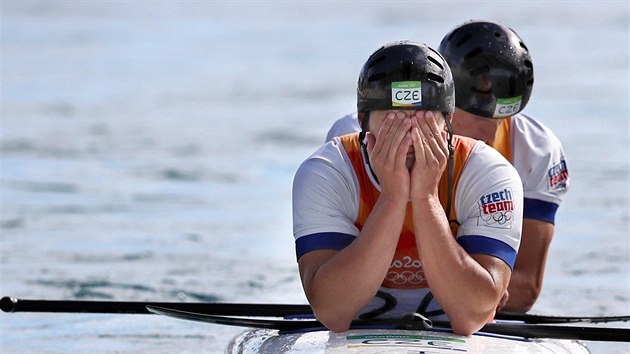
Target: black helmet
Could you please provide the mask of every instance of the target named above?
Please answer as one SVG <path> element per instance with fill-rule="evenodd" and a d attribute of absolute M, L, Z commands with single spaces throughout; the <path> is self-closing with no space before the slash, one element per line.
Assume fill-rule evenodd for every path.
<path fill-rule="evenodd" d="M 454 103 L 455 97 L 452 75 L 448 65 L 442 56 L 436 51 L 423 44 L 407 41 L 401 41 L 387 44 L 372 54 L 364 65 L 359 76 L 357 94 L 358 112 L 366 112 L 374 110 L 401 109 L 426 110 L 434 110 L 449 113 L 454 111 Z"/>
<path fill-rule="evenodd" d="M 456 107 L 473 114 L 491 118 L 501 118 L 513 115 L 521 111 L 526 105 L 531 95 L 533 84 L 533 66 L 529 51 L 519 36 L 511 29 L 498 23 L 482 21 L 468 21 L 454 29 L 444 37 L 439 47 L 440 52 L 451 67 L 455 83 L 456 97 Z"/>

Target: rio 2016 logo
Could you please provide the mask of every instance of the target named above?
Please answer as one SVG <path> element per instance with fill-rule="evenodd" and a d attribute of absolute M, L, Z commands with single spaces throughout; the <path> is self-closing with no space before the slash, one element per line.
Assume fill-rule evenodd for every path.
<path fill-rule="evenodd" d="M 391 264 L 385 278 L 388 281 L 396 285 L 419 285 L 425 282 L 425 278 L 421 261 L 405 255 L 402 259 L 394 259 Z"/>

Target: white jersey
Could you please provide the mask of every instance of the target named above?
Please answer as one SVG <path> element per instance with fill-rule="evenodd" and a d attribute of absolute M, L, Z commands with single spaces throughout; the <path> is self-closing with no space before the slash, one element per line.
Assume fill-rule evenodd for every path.
<path fill-rule="evenodd" d="M 563 196 L 569 188 L 570 180 L 561 142 L 550 129 L 538 121 L 525 114 L 520 113 L 503 122 L 502 126 L 509 135 L 508 147 L 493 146 L 509 160 L 516 169 L 523 183 L 525 203 L 524 217 L 554 223 L 556 210 L 561 203 Z M 356 111 L 339 119 L 331 127 L 326 138 L 328 142 L 336 136 L 340 136 L 361 130 Z"/>
<path fill-rule="evenodd" d="M 523 193 L 521 181 L 514 167 L 494 149 L 479 141 L 474 146 L 459 175 L 453 202 L 459 227 L 455 236 L 458 243 L 469 253 L 491 255 L 501 259 L 513 268 L 521 236 L 523 206 Z M 295 176 L 293 188 L 293 228 L 298 259 L 304 254 L 314 250 L 323 249 L 341 250 L 361 234 L 355 223 L 359 211 L 361 188 L 355 168 L 338 136 L 322 146 L 300 166 Z M 416 312 L 422 299 L 430 292 L 430 288 L 406 289 L 382 288 L 381 290 L 395 297 L 398 305 L 391 311 L 387 312 L 387 316 L 400 316 L 410 312 Z M 380 191 L 379 186 L 365 161 L 362 167 L 369 176 L 370 183 Z M 369 311 L 382 305 L 383 300 L 376 297 L 364 311 Z M 440 309 L 439 304 L 432 299 L 423 310 L 427 312 Z"/>
<path fill-rule="evenodd" d="M 326 142 L 331 141 L 335 137 L 357 132 L 362 130 L 359 123 L 358 118 L 357 112 L 353 112 L 335 121 L 327 133 Z"/>
<path fill-rule="evenodd" d="M 570 180 L 562 146 L 560 141 L 550 129 L 541 123 L 525 114 L 517 114 L 504 124 L 502 128 L 507 128 L 510 143 L 511 161 L 517 170 L 523 182 L 525 202 L 525 212 L 524 217 L 546 221 L 554 224 L 555 218 L 555 213 L 562 200 L 563 196 L 569 188 Z M 501 147 L 496 146 L 498 150 L 503 153 Z"/>

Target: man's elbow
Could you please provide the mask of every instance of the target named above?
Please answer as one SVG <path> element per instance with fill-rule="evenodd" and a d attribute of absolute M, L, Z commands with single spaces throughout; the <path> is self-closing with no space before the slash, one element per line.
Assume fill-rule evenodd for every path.
<path fill-rule="evenodd" d="M 515 289 L 510 291 L 510 298 L 507 304 L 502 310 L 510 312 L 525 313 L 529 311 L 533 306 L 537 300 L 540 294 L 541 290 L 541 286 L 531 285 L 517 290 Z"/>
<path fill-rule="evenodd" d="M 349 323 L 339 322 L 335 322 L 327 325 L 325 326 L 331 331 L 337 333 L 344 332 L 349 330 Z"/>
<path fill-rule="evenodd" d="M 460 335 L 464 336 L 468 336 L 476 332 L 484 326 L 485 322 L 466 320 L 460 320 L 458 321 L 451 321 L 451 327 L 454 333 Z"/>
<path fill-rule="evenodd" d="M 523 291 L 523 293 L 513 305 L 510 310 L 514 312 L 525 313 L 529 311 L 533 306 L 537 300 L 539 296 L 540 292 L 539 288 L 530 287 L 529 289 Z"/>
<path fill-rule="evenodd" d="M 493 318 L 495 313 L 494 309 L 484 312 L 471 312 L 458 316 L 449 317 L 451 328 L 455 334 L 466 336 L 473 334 L 480 330 L 489 320 Z"/>
<path fill-rule="evenodd" d="M 322 323 L 326 328 L 333 332 L 343 332 L 348 330 L 354 317 L 349 312 L 339 311 L 338 309 L 332 308 L 328 306 L 318 306 L 311 301 L 311 305 L 314 314 L 318 321 Z"/>
<path fill-rule="evenodd" d="M 347 316 L 341 316 L 337 314 L 327 314 L 329 315 L 315 313 L 317 318 L 325 327 L 331 331 L 336 333 L 343 332 L 348 330 L 352 322 L 352 318 L 347 318 Z"/>

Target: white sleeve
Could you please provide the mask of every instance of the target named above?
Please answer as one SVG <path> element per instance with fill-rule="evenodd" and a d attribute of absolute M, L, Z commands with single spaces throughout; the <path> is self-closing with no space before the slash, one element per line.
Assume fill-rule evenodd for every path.
<path fill-rule="evenodd" d="M 455 198 L 455 204 L 458 221 L 460 225 L 456 236 L 458 242 L 470 253 L 480 253 L 492 255 L 502 259 L 509 265 L 513 267 L 520 242 L 522 228 L 523 206 L 523 190 L 521 181 L 516 170 L 502 155 L 479 140 L 475 146 L 465 166 L 458 183 Z"/>
<path fill-rule="evenodd" d="M 358 185 L 352 166 L 340 142 L 334 139 L 323 146 L 303 163 L 297 170 L 293 183 L 293 230 L 296 240 L 302 237 L 322 233 L 339 233 L 355 236 L 359 236 L 359 231 L 354 224 L 358 211 L 359 196 Z"/>
<path fill-rule="evenodd" d="M 569 188 L 570 179 L 561 143 L 551 130 L 539 122 L 523 114 L 512 117 L 513 163 L 522 179 L 525 198 L 538 200 L 559 205 L 563 196 Z"/>
<path fill-rule="evenodd" d="M 347 115 L 335 121 L 327 133 L 326 142 L 330 141 L 335 137 L 357 132 L 361 130 L 359 122 L 357 113 L 356 112 Z"/>

